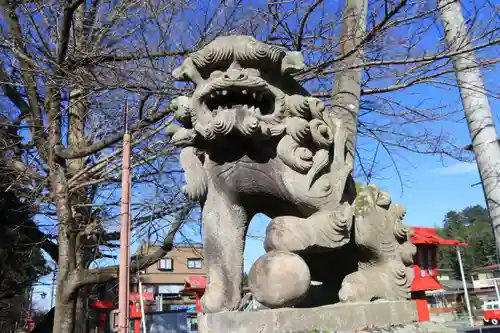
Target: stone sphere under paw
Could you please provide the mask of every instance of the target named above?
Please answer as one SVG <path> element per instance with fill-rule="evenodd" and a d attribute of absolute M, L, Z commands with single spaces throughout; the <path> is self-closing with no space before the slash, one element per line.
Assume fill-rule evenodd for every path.
<path fill-rule="evenodd" d="M 294 253 L 282 251 L 271 251 L 258 258 L 252 267 L 249 273 L 249 287 L 251 292 L 260 303 L 270 308 L 276 308 L 292 306 L 301 300 L 307 293 L 310 287 L 311 279 L 309 268 L 303 259 Z"/>

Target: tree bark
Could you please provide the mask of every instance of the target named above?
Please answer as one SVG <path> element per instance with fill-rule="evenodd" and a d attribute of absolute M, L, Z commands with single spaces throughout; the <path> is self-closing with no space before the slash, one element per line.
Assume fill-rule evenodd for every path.
<path fill-rule="evenodd" d="M 491 218 L 498 253 L 500 246 L 500 147 L 497 140 L 497 134 L 492 115 L 479 68 L 477 66 L 477 60 L 474 52 L 470 51 L 452 57 L 454 67 L 456 71 L 457 84 L 459 88 L 465 114 L 472 140 L 472 149 L 475 155 L 481 179 L 487 207 Z M 445 37 L 452 52 L 474 48 L 467 33 L 467 28 L 463 16 L 460 1 L 437 0 L 445 31 Z"/>
<path fill-rule="evenodd" d="M 58 221 L 58 238 L 59 256 L 58 260 L 59 268 L 59 272 L 57 280 L 57 294 L 55 306 L 54 324 L 53 331 L 63 333 L 73 333 L 74 327 L 76 300 L 73 293 L 68 292 L 73 282 L 75 269 L 77 264 L 76 259 L 76 243 L 75 232 L 76 228 L 72 212 L 66 174 L 66 162 L 57 156 L 54 148 L 61 143 L 61 114 L 60 110 L 61 102 L 60 89 L 56 86 L 51 86 L 47 92 L 46 104 L 48 110 L 47 114 L 48 128 L 48 160 L 50 185 L 54 200 Z"/>
<path fill-rule="evenodd" d="M 54 318 L 54 324 L 51 332 L 69 333 L 73 333 L 75 325 L 76 307 L 76 299 L 64 300 L 57 296 L 56 299 L 56 304 Z M 61 292 L 64 293 L 64 285 L 61 285 Z"/>
<path fill-rule="evenodd" d="M 80 289 L 77 294 L 75 313 L 75 321 L 78 325 L 75 325 L 74 333 L 88 333 L 88 323 L 89 313 L 88 302 L 88 298 L 90 294 L 89 291 L 91 286 L 87 286 Z"/>
<path fill-rule="evenodd" d="M 348 136 L 347 141 L 347 160 L 354 165 L 358 117 L 360 106 L 361 83 L 362 75 L 362 68 L 356 68 L 354 69 L 346 69 L 336 74 L 334 79 L 333 100 L 333 113 L 342 119 L 347 129 Z M 346 0 L 345 6 L 342 19 L 341 46 L 341 56 L 350 54 L 338 64 L 341 67 L 348 67 L 357 65 L 363 62 L 363 45 L 360 45 L 366 32 L 366 20 L 368 3 L 367 0 Z"/>

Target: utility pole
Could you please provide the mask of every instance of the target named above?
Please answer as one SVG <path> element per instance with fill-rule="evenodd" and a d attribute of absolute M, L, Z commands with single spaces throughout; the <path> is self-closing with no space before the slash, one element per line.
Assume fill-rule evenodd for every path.
<path fill-rule="evenodd" d="M 497 297 L 497 301 L 499 301 L 500 303 L 500 292 L 498 284 L 498 279 L 493 279 L 496 295 Z"/>
<path fill-rule="evenodd" d="M 29 293 L 28 309 L 27 314 L 26 325 L 29 332 L 31 329 L 31 321 L 32 317 L 33 301 L 33 297 L 34 289 L 33 282 L 30 286 Z"/>
<path fill-rule="evenodd" d="M 129 264 L 130 260 L 129 256 L 130 238 L 130 153 L 131 149 L 130 144 L 130 135 L 128 132 L 128 103 L 126 99 L 124 108 L 125 118 L 123 144 L 122 180 L 121 220 L 120 241 L 120 254 L 119 277 L 119 308 L 118 325 L 119 333 L 128 333 L 129 327 L 129 275 L 130 269 Z"/>
<path fill-rule="evenodd" d="M 454 67 L 466 118 L 472 140 L 470 149 L 474 151 L 481 180 L 486 203 L 490 216 L 497 249 L 497 255 L 500 248 L 500 147 L 489 103 L 479 69 L 477 65 L 477 61 L 474 51 L 467 51 L 473 47 L 468 34 L 468 30 L 462 12 L 460 1 L 436 0 L 438 5 L 445 32 L 445 36 L 451 52 L 465 51 L 452 57 Z"/>

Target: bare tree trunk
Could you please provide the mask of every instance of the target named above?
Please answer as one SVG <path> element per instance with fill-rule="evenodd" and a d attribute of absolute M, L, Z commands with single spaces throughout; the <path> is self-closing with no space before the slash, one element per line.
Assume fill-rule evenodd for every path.
<path fill-rule="evenodd" d="M 71 271 L 69 261 L 60 260 L 59 271 L 57 285 L 54 317 L 53 332 L 69 333 L 73 333 L 75 322 L 76 299 L 73 297 L 69 297 L 67 292 L 69 284 L 71 283 Z"/>
<path fill-rule="evenodd" d="M 58 222 L 58 243 L 59 255 L 58 260 L 59 268 L 59 272 L 57 280 L 57 293 L 55 307 L 54 324 L 53 331 L 63 333 L 73 333 L 75 322 L 75 316 L 76 300 L 74 290 L 71 289 L 75 278 L 75 271 L 77 263 L 76 256 L 76 242 L 75 231 L 77 228 L 75 225 L 72 211 L 68 186 L 66 175 L 66 161 L 57 156 L 55 152 L 55 147 L 61 143 L 61 102 L 60 87 L 54 86 L 47 90 L 46 104 L 48 110 L 47 114 L 48 130 L 48 164 L 50 172 L 50 185 L 55 198 L 54 202 L 56 207 Z"/>
<path fill-rule="evenodd" d="M 77 323 L 75 326 L 74 333 L 88 333 L 88 324 L 89 312 L 88 305 L 89 289 L 91 289 L 87 286 L 80 289 L 77 295 L 75 313 L 75 322 Z"/>
<path fill-rule="evenodd" d="M 51 332 L 72 333 L 75 325 L 75 316 L 76 304 L 75 300 L 66 300 L 60 299 L 58 295 L 56 298 L 56 304 L 54 318 L 54 324 Z M 62 289 L 66 289 L 61 284 Z"/>
<path fill-rule="evenodd" d="M 492 116 L 491 109 L 485 91 L 480 71 L 477 65 L 477 61 L 474 51 L 469 51 L 452 57 L 465 114 L 472 140 L 472 150 L 474 151 L 481 178 L 487 206 L 492 222 L 497 248 L 497 253 L 500 246 L 500 147 L 497 141 L 497 134 Z M 445 37 L 452 51 L 471 49 L 473 46 L 467 33 L 467 28 L 463 16 L 460 1 L 438 0 L 437 2 L 445 30 Z"/>
<path fill-rule="evenodd" d="M 347 69 L 335 75 L 333 93 L 333 112 L 343 120 L 348 130 L 347 147 L 347 160 L 354 164 L 358 117 L 360 106 L 361 80 L 362 76 L 362 68 Z M 366 32 L 367 0 L 346 0 L 342 21 L 342 30 L 340 39 L 341 43 L 341 57 L 345 57 L 338 66 L 343 67 L 353 66 L 363 62 L 363 46 L 361 43 Z"/>

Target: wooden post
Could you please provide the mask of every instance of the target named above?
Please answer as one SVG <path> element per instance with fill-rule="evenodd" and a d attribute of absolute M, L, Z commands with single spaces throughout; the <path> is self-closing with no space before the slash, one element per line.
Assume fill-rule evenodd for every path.
<path fill-rule="evenodd" d="M 130 135 L 128 132 L 128 104 L 125 100 L 125 133 L 123 139 L 123 154 L 122 177 L 122 190 L 121 213 L 120 249 L 119 282 L 119 313 L 118 328 L 120 333 L 128 333 L 129 327 L 129 310 L 128 306 L 129 282 L 129 270 L 130 224 L 130 217 L 129 219 L 130 207 L 129 203 L 130 199 L 130 153 L 131 149 L 130 144 Z"/>

